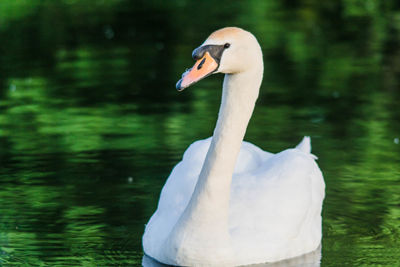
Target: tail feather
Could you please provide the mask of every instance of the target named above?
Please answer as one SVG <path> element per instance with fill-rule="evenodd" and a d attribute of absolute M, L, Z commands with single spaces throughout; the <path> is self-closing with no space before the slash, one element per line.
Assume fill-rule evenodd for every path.
<path fill-rule="evenodd" d="M 296 146 L 296 148 L 306 153 L 311 153 L 311 140 L 309 136 L 304 136 L 303 140 Z"/>
<path fill-rule="evenodd" d="M 311 153 L 311 140 L 309 136 L 305 136 L 301 142 L 296 146 L 296 148 L 303 152 L 308 154 L 315 160 L 317 160 L 319 158 Z"/>

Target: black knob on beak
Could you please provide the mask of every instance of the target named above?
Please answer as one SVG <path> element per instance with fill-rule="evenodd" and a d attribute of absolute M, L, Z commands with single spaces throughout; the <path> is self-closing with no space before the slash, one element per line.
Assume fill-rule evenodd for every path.
<path fill-rule="evenodd" d="M 197 60 L 201 59 L 204 55 L 206 51 L 206 47 L 199 47 L 195 49 L 192 53 L 192 58 L 197 61 Z"/>
<path fill-rule="evenodd" d="M 208 52 L 213 59 L 219 64 L 220 61 L 222 56 L 223 51 L 226 49 L 224 45 L 205 45 L 197 48 L 192 52 L 192 56 L 194 60 L 197 60 L 202 59 L 206 52 Z"/>

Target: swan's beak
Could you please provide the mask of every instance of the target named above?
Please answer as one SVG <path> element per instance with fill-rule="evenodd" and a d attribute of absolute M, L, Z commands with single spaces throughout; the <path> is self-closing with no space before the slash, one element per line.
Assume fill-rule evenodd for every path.
<path fill-rule="evenodd" d="M 193 84 L 197 82 L 211 74 L 218 68 L 218 64 L 214 58 L 208 53 L 210 52 L 205 52 L 203 57 L 196 61 L 195 65 L 190 69 L 183 73 L 182 78 L 177 82 L 176 87 L 178 91 L 181 91 Z"/>

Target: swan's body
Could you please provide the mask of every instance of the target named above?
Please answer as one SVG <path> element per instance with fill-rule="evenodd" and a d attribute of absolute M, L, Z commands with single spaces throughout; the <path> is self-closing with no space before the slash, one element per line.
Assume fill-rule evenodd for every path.
<path fill-rule="evenodd" d="M 212 34 L 200 48 L 194 51 L 194 57 L 199 59 L 195 66 L 178 84 L 179 88 L 185 87 L 208 75 L 210 71 L 227 73 L 224 81 L 222 102 L 216 127 L 212 138 L 195 142 L 186 151 L 181 162 L 174 168 L 162 191 L 157 210 L 146 226 L 143 243 L 145 253 L 163 263 L 175 265 L 192 266 L 232 266 L 277 261 L 298 256 L 317 249 L 321 240 L 321 210 L 325 187 L 322 175 L 311 152 L 310 139 L 306 138 L 295 148 L 286 150 L 277 154 L 268 153 L 247 142 L 242 141 L 257 98 L 262 78 L 263 66 L 261 49 L 253 35 L 238 28 L 225 28 Z M 215 70 L 213 59 L 219 64 Z M 205 48 L 209 49 L 210 53 L 203 53 Z M 198 77 L 196 70 L 203 71 Z"/>

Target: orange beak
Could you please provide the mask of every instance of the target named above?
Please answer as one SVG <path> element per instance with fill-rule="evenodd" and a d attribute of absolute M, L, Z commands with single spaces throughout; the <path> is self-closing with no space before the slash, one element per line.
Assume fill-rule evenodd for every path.
<path fill-rule="evenodd" d="M 197 60 L 194 66 L 183 74 L 181 79 L 177 82 L 176 87 L 178 91 L 181 91 L 186 88 L 211 74 L 218 68 L 218 64 L 209 53 L 210 52 L 205 52 L 204 56 L 201 59 Z"/>

